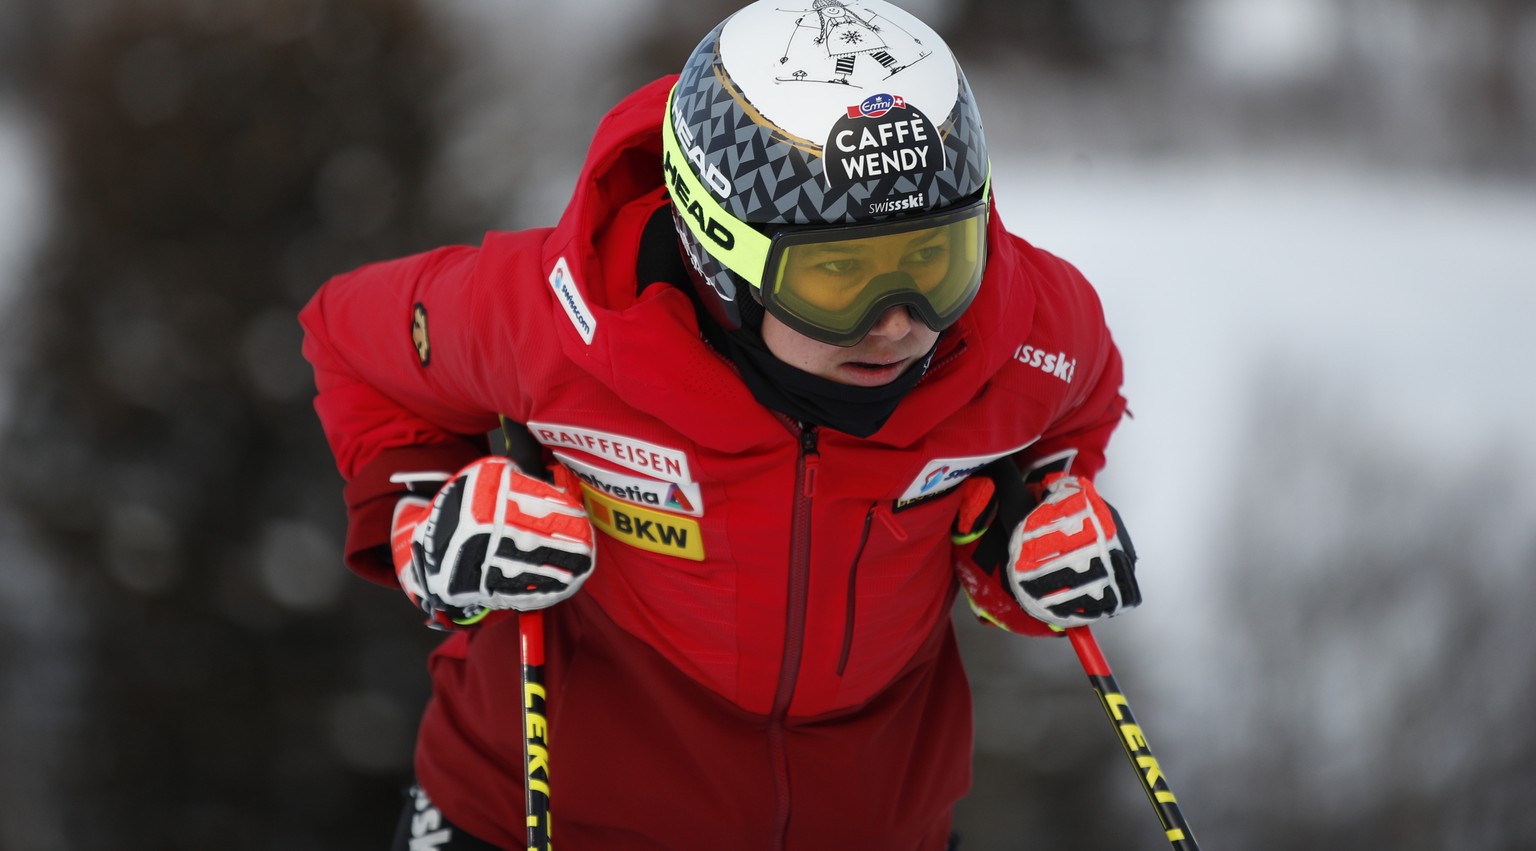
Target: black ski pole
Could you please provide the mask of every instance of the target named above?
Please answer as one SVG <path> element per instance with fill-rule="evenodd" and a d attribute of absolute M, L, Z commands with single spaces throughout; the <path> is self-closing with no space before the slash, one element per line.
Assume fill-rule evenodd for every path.
<path fill-rule="evenodd" d="M 1066 630 L 1080 662 L 1103 706 L 1126 754 L 1163 827 L 1166 837 L 1176 851 L 1198 851 L 1198 845 L 1161 768 L 1114 677 L 1093 634 L 1088 627 L 1073 627 Z"/>

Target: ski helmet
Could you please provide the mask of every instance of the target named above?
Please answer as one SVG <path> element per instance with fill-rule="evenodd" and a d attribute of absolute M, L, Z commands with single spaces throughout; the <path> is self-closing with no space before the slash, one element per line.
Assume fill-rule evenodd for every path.
<path fill-rule="evenodd" d="M 766 310 L 807 336 L 837 345 L 854 345 L 889 307 L 903 303 L 935 331 L 948 326 L 966 309 L 979 287 L 986 256 L 989 168 L 981 120 L 966 79 L 942 38 L 918 19 L 883 0 L 819 0 L 797 10 L 778 0 L 760 0 L 731 15 L 704 38 L 689 57 L 670 97 L 663 122 L 664 178 L 679 233 L 704 305 L 729 330 L 752 325 Z M 870 262 L 872 254 L 895 257 L 889 265 Z"/>

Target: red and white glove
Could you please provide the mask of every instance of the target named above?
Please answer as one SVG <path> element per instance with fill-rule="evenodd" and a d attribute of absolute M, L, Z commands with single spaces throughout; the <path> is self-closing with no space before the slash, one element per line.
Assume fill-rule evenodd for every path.
<path fill-rule="evenodd" d="M 450 477 L 442 473 L 402 473 L 391 479 L 414 487 L 446 480 L 431 500 L 408 494 L 397 503 L 392 524 L 391 551 L 401 589 L 429 616 L 429 625 L 445 629 L 477 623 L 494 610 L 528 611 L 547 607 L 574 594 L 592 571 L 595 553 L 593 528 L 581 505 L 576 479 L 566 468 L 556 465 L 554 485 L 525 474 L 507 457 L 487 457 L 475 461 Z"/>
<path fill-rule="evenodd" d="M 1134 575 L 1135 551 L 1117 512 L 1099 496 L 1090 479 L 1056 473 L 1044 479 L 1045 499 L 1029 513 L 1012 534 L 1009 546 L 1008 581 L 1018 601 L 1030 615 L 1053 626 L 1068 627 L 1088 625 L 1141 604 L 1141 594 Z"/>
<path fill-rule="evenodd" d="M 1059 473 L 1048 474 L 1037 489 L 1038 499 L 1031 509 L 1029 494 L 1011 463 L 971 477 L 962 486 L 962 508 L 956 523 L 956 543 L 980 539 L 972 557 L 958 560 L 958 575 L 974 612 L 983 619 L 1016 633 L 1039 634 L 1037 621 L 1056 629 L 1088 625 L 1139 605 L 1142 597 L 1134 572 L 1136 553 L 1117 511 L 1100 497 L 1090 479 Z M 1023 520 L 1013 520 L 1023 510 Z"/>

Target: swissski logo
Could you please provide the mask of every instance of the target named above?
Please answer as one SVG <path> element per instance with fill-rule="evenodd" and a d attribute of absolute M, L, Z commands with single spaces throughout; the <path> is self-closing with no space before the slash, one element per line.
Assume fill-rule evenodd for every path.
<path fill-rule="evenodd" d="M 992 454 L 932 459 L 925 464 L 893 505 L 893 509 L 899 511 L 942 496 L 961 484 L 971 475 L 994 460 L 1018 453 L 1032 444 L 1033 440 L 1028 444 Z"/>

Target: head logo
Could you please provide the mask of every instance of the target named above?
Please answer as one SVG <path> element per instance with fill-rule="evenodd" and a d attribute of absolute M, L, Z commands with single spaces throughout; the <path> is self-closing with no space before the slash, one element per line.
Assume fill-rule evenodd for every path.
<path fill-rule="evenodd" d="M 411 337 L 420 365 L 424 367 L 428 365 L 430 360 L 430 345 L 427 322 L 427 311 L 423 304 L 418 302 L 413 306 L 411 328 Z"/>
<path fill-rule="evenodd" d="M 892 109 L 907 109 L 904 97 L 883 93 L 870 96 L 857 105 L 847 107 L 847 114 L 849 118 L 877 118 L 883 116 Z"/>

